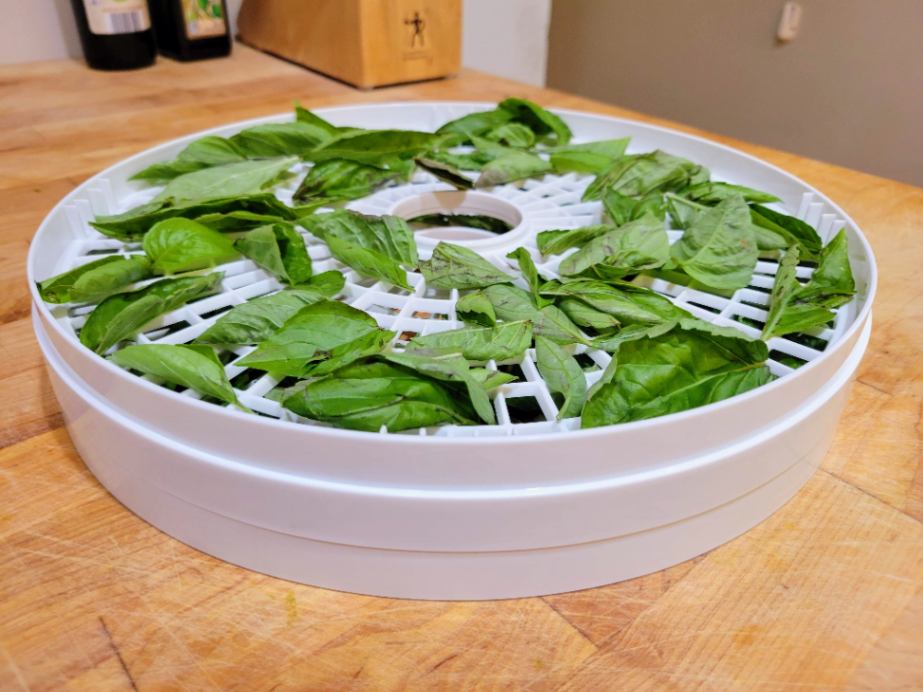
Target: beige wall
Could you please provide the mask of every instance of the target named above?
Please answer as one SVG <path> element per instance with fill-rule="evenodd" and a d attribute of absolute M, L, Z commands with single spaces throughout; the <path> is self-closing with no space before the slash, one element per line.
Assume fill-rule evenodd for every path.
<path fill-rule="evenodd" d="M 553 4 L 548 63 L 548 85 L 722 133 L 923 186 L 923 0 L 801 0 L 803 14 L 800 34 L 791 44 L 776 44 L 775 35 L 783 0 L 556 0 Z"/>

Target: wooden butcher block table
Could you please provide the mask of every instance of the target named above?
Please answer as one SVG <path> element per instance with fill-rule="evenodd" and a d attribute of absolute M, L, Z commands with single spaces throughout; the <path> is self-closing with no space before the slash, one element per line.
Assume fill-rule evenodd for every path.
<path fill-rule="evenodd" d="M 220 562 L 167 537 L 119 505 L 90 475 L 68 438 L 32 333 L 25 273 L 27 245 L 46 212 L 66 193 L 97 171 L 152 145 L 204 128 L 290 110 L 295 99 L 309 107 L 407 99 L 495 100 L 518 94 L 548 105 L 633 117 L 701 134 L 695 130 L 591 101 L 467 71 L 457 79 L 362 92 L 238 45 L 231 59 L 189 64 L 161 60 L 151 69 L 128 73 L 94 73 L 75 60 L 0 67 L 0 402 L 0 689 L 353 689 L 506 688 L 599 690 L 652 688 L 913 689 L 923 688 L 923 475 L 921 405 L 923 398 L 923 189 L 722 137 L 705 135 L 760 157 L 799 176 L 843 206 L 869 237 L 879 263 L 880 283 L 871 342 L 833 445 L 819 472 L 782 510 L 745 535 L 703 556 L 660 573 L 603 588 L 552 597 L 481 603 L 416 602 L 357 596 L 294 584 Z"/>

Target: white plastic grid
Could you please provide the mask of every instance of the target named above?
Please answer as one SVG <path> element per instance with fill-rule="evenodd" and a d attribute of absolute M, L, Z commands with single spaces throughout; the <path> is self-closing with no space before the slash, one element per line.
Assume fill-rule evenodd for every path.
<path fill-rule="evenodd" d="M 463 326 L 454 313 L 458 292 L 428 288 L 421 273 L 407 273 L 412 291 L 363 277 L 331 257 L 325 244 L 302 230 L 316 273 L 337 268 L 347 279 L 339 299 L 374 316 L 380 326 L 396 332 L 395 347 L 416 334 L 424 335 Z M 557 266 L 568 253 L 543 259 L 534 240 L 541 230 L 572 228 L 601 222 L 602 204 L 580 201 L 590 177 L 570 173 L 496 187 L 488 193 L 517 208 L 526 232 L 507 245 L 480 253 L 499 268 L 518 275 L 506 254 L 519 245 L 528 248 L 542 276 L 557 279 Z M 449 425 L 402 434 L 487 437 L 573 430 L 579 428 L 579 418 L 557 421 L 558 409 L 535 364 L 535 350 L 529 349 L 519 361 L 500 364 L 490 361 L 487 368 L 516 367 L 520 380 L 498 387 L 493 398 L 497 425 L 463 426 Z M 226 310 L 249 299 L 282 289 L 280 282 L 249 260 L 241 259 L 216 268 L 225 273 L 219 292 L 157 318 L 137 339 L 137 343 L 188 343 L 214 323 Z M 748 287 L 737 291 L 729 298 L 654 279 L 645 284 L 698 317 L 718 325 L 732 327 L 754 338 L 760 331 L 739 319 L 763 321 L 778 262 L 761 258 Z M 89 200 L 77 200 L 64 209 L 75 240 L 65 249 L 59 271 L 64 271 L 107 254 L 140 252 L 140 247 L 104 237 L 88 224 L 95 215 L 119 212 L 149 200 L 158 191 L 155 187 L 116 202 L 107 179 L 101 179 L 88 191 Z M 254 348 L 246 346 L 220 355 L 241 402 L 262 415 L 314 425 L 325 424 L 299 417 L 266 396 L 280 383 L 269 374 L 250 372 L 234 363 Z M 411 196 L 454 188 L 421 171 L 409 183 L 389 186 L 368 197 L 346 204 L 348 208 L 375 215 L 390 213 L 395 205 Z M 774 337 L 767 342 L 772 353 L 768 367 L 781 378 L 794 370 L 778 359 L 782 354 L 808 363 L 823 352 L 792 337 Z M 803 194 L 796 216 L 815 226 L 824 242 L 845 223 L 833 213 L 825 213 L 826 205 L 809 192 Z M 605 352 L 578 345 L 574 354 L 583 354 L 588 386 L 600 378 L 611 357 Z M 55 306 L 52 311 L 74 338 L 92 307 L 88 306 Z M 544 421 L 514 422 L 509 401 L 532 398 Z M 836 341 L 848 325 L 847 306 L 839 309 L 833 326 L 809 335 L 828 344 Z M 288 202 L 307 166 L 293 168 L 299 175 L 275 191 L 279 198 Z M 813 271 L 810 266 L 798 266 L 797 276 L 804 281 Z M 678 239 L 682 232 L 668 228 L 671 243 Z M 184 390 L 182 395 L 198 398 L 196 391 Z"/>

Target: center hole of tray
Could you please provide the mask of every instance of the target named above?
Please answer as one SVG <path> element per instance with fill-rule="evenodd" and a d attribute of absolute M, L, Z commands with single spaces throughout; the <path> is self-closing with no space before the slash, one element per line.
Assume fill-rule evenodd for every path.
<path fill-rule="evenodd" d="M 513 204 L 485 193 L 471 191 L 453 190 L 428 192 L 414 195 L 400 201 L 392 208 L 391 213 L 408 221 L 415 232 L 419 245 L 434 246 L 441 240 L 474 248 L 492 246 L 498 243 L 506 243 L 511 235 L 518 235 L 523 219 L 522 214 Z"/>

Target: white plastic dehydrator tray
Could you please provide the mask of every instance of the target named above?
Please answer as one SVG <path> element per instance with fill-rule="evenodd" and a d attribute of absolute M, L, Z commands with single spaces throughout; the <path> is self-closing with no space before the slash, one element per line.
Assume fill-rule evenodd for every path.
<path fill-rule="evenodd" d="M 179 540 L 225 560 L 282 578 L 360 593 L 415 598 L 472 599 L 530 596 L 580 589 L 638 576 L 696 556 L 748 530 L 787 501 L 816 469 L 828 446 L 870 333 L 876 265 L 867 241 L 846 214 L 818 191 L 781 170 L 735 150 L 693 136 L 637 122 L 570 111 L 557 111 L 574 130 L 574 142 L 630 136 L 629 153 L 661 149 L 709 167 L 713 177 L 765 190 L 784 200 L 778 208 L 814 224 L 824 241 L 845 226 L 858 294 L 839 310 L 833 328 L 815 334 L 828 344 L 821 352 L 788 337 L 770 339 L 770 351 L 806 361 L 797 371 L 773 359 L 770 366 L 779 379 L 756 390 L 709 406 L 645 421 L 580 431 L 578 418 L 556 422 L 557 409 L 528 352 L 519 366 L 520 381 L 502 386 L 494 400 L 498 425 L 440 428 L 395 434 L 342 431 L 299 419 L 265 396 L 277 383 L 268 374 L 248 381 L 237 396 L 260 416 L 200 401 L 193 392 L 174 392 L 126 372 L 82 346 L 75 336 L 87 309 L 47 305 L 33 292 L 35 330 L 74 444 L 99 481 L 130 510 Z M 421 171 L 410 183 L 389 187 L 347 206 L 365 213 L 411 215 L 453 209 L 496 216 L 515 226 L 509 233 L 489 237 L 444 229 L 417 234 L 420 253 L 426 259 L 439 238 L 467 245 L 503 268 L 506 253 L 519 246 L 532 247 L 537 231 L 598 223 L 602 206 L 579 201 L 589 176 L 555 175 L 483 191 L 459 192 Z M 171 158 L 190 141 L 205 134 L 229 135 L 249 125 L 292 119 L 286 114 L 198 133 L 149 150 L 113 166 L 79 186 L 51 211 L 33 240 L 29 258 L 30 281 L 41 280 L 106 253 L 127 249 L 88 226 L 94 215 L 120 212 L 147 200 L 157 192 L 127 180 L 142 167 Z M 457 292 L 428 289 L 421 275 L 410 273 L 411 292 L 364 279 L 330 257 L 323 243 L 306 236 L 316 271 L 341 268 L 348 279 L 341 299 L 372 314 L 386 329 L 424 334 L 460 326 L 453 310 Z M 140 342 L 183 343 L 201 333 L 230 306 L 281 287 L 248 259 L 224 265 L 222 291 L 160 318 L 138 337 Z M 727 299 L 656 280 L 651 286 L 699 317 L 758 336 L 737 318 L 763 319 L 776 263 L 761 260 L 749 286 Z M 493 104 L 438 102 L 339 107 L 317 111 L 337 125 L 432 130 L 448 120 Z M 519 397 L 534 397 L 546 421 L 513 423 L 506 402 Z M 590 383 L 599 377 L 610 356 L 590 350 L 596 369 L 586 374 Z M 553 276 L 557 258 L 538 267 Z M 243 369 L 232 364 L 226 367 L 232 379 Z M 277 192 L 285 201 L 294 184 Z"/>

